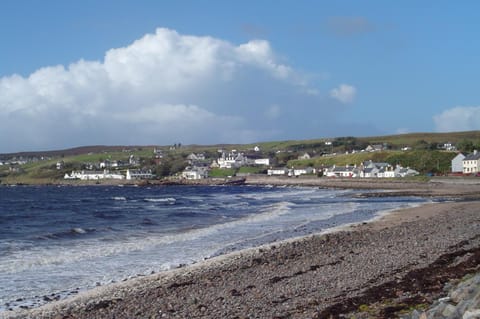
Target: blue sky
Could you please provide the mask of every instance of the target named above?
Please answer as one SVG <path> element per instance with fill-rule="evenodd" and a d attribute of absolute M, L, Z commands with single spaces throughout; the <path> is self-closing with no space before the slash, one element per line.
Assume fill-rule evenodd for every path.
<path fill-rule="evenodd" d="M 238 1 L 37 1 L 8 0 L 0 2 L 0 122 L 0 152 L 49 149 L 99 144 L 246 143 L 273 140 L 315 138 L 354 135 L 363 136 L 415 132 L 433 132 L 475 130 L 480 129 L 480 92 L 478 82 L 480 49 L 478 15 L 480 3 L 476 1 Z"/>

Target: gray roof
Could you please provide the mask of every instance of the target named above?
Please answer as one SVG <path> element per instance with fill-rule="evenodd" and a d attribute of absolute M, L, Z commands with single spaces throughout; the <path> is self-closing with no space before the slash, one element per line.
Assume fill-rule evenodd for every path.
<path fill-rule="evenodd" d="M 479 160 L 480 158 L 480 152 L 475 151 L 475 152 L 470 154 L 464 157 L 463 161 L 472 160 Z"/>

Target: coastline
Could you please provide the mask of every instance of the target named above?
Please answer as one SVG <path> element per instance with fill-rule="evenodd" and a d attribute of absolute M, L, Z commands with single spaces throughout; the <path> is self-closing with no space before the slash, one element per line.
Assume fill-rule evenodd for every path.
<path fill-rule="evenodd" d="M 447 184 L 448 187 L 425 187 L 425 183 L 395 183 L 393 190 L 427 191 L 436 196 L 450 196 L 463 199 L 459 202 L 427 204 L 417 207 L 394 211 L 369 222 L 345 227 L 326 234 L 311 235 L 216 257 L 187 267 L 98 288 L 75 297 L 28 311 L 6 314 L 8 318 L 130 318 L 134 317 L 173 318 L 325 318 L 355 311 L 361 304 L 369 304 L 373 301 L 399 299 L 405 304 L 407 299 L 417 303 L 433 300 L 442 291 L 429 289 L 425 292 L 409 291 L 408 281 L 414 272 L 421 272 L 426 278 L 438 261 L 442 261 L 442 267 L 446 269 L 453 267 L 451 272 L 436 281 L 436 285 L 477 269 L 479 264 L 480 234 L 479 202 L 469 200 L 480 186 Z M 376 190 L 391 189 L 391 185 L 377 183 Z M 356 184 L 360 190 L 367 189 L 364 184 Z M 297 183 L 298 186 L 326 186 Z M 286 185 L 283 179 L 279 185 Z M 296 182 L 300 179 L 290 179 Z"/>

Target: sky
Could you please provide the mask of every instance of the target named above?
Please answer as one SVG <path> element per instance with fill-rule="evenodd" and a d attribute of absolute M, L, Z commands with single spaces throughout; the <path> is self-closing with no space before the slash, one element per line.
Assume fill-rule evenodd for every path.
<path fill-rule="evenodd" d="M 248 143 L 277 140 L 328 138 L 342 136 L 372 136 L 404 133 L 480 130 L 480 62 L 479 22 L 480 2 L 472 0 L 461 1 L 359 1 L 285 0 L 241 1 L 71 0 L 5 0 L 0 3 L 0 153 L 58 149 L 89 145 L 146 145 Z"/>

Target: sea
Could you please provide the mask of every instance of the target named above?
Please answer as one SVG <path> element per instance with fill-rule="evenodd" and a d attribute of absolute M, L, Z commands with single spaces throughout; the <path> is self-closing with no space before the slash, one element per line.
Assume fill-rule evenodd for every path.
<path fill-rule="evenodd" d="M 98 286 L 160 272 L 231 252 L 291 238 L 325 231 L 338 226 L 367 221 L 387 211 L 421 204 L 426 200 L 418 197 L 377 197 L 363 198 L 355 195 L 362 191 L 323 189 L 311 187 L 235 186 L 119 186 L 0 186 L 0 314 L 8 310 L 36 307 L 52 301 L 61 299 Z"/>

